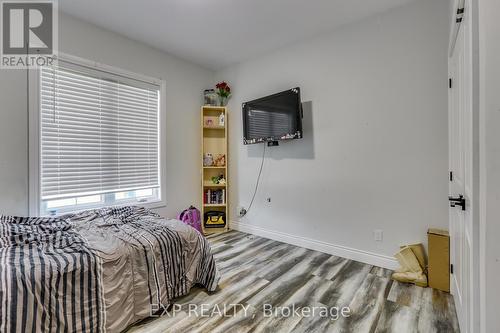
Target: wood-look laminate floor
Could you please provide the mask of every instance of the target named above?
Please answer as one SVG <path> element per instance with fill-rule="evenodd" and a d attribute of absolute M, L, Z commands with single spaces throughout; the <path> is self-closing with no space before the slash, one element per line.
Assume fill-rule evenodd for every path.
<path fill-rule="evenodd" d="M 209 236 L 218 266 L 223 274 L 218 290 L 210 293 L 200 288 L 193 288 L 189 295 L 176 300 L 174 308 L 167 314 L 159 318 L 146 320 L 130 328 L 130 332 L 274 332 L 360 332 L 409 332 L 438 333 L 459 332 L 458 324 L 452 296 L 440 291 L 395 282 L 390 279 L 391 271 L 373 266 L 236 231 Z M 336 319 L 334 308 L 350 307 L 350 316 Z M 269 305 L 279 310 L 277 314 L 269 315 Z M 300 311 L 289 315 L 286 308 L 293 310 L 294 305 Z M 309 308 L 310 312 L 300 312 L 304 308 Z M 326 315 L 323 309 L 334 311 Z"/>

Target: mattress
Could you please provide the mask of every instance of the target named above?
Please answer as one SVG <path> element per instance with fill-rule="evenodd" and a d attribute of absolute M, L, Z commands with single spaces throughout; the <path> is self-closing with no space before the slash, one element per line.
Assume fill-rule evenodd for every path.
<path fill-rule="evenodd" d="M 162 315 L 175 298 L 187 294 L 192 286 L 198 284 L 210 291 L 216 290 L 220 277 L 208 242 L 199 232 L 177 220 L 167 220 L 141 207 L 130 206 L 87 211 L 55 218 L 33 218 L 4 216 L 0 217 L 0 332 L 68 331 L 119 332 L 136 322 L 151 316 Z"/>

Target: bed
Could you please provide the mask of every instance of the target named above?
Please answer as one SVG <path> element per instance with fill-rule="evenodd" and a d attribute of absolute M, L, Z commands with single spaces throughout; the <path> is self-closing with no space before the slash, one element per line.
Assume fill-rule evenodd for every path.
<path fill-rule="evenodd" d="M 131 206 L 118 208 L 106 208 L 52 218 L 35 218 L 4 216 L 0 217 L 0 332 L 105 332 L 120 332 L 132 324 L 145 318 L 163 314 L 175 298 L 187 294 L 193 285 L 198 284 L 210 291 L 216 290 L 220 276 L 208 242 L 199 232 L 177 220 L 166 220 L 144 208 Z"/>

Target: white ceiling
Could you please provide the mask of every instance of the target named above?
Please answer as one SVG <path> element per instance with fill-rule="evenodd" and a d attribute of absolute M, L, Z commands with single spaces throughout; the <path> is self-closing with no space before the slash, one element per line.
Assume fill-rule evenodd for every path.
<path fill-rule="evenodd" d="M 335 28 L 413 1 L 414 0 L 60 0 L 59 4 L 62 11 L 89 22 L 147 44 L 210 69 L 217 69 L 255 57 L 291 43 L 311 37 Z"/>

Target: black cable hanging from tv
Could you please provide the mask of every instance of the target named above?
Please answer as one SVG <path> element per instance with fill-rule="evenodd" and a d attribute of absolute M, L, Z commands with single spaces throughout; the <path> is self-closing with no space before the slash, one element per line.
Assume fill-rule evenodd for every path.
<path fill-rule="evenodd" d="M 258 190 L 259 185 L 262 172 L 265 158 L 266 146 L 266 144 L 263 144 L 263 149 L 262 158 L 258 175 L 257 180 L 255 186 L 254 192 L 250 203 L 243 216 L 247 214 L 250 210 L 253 204 L 256 194 Z"/>

